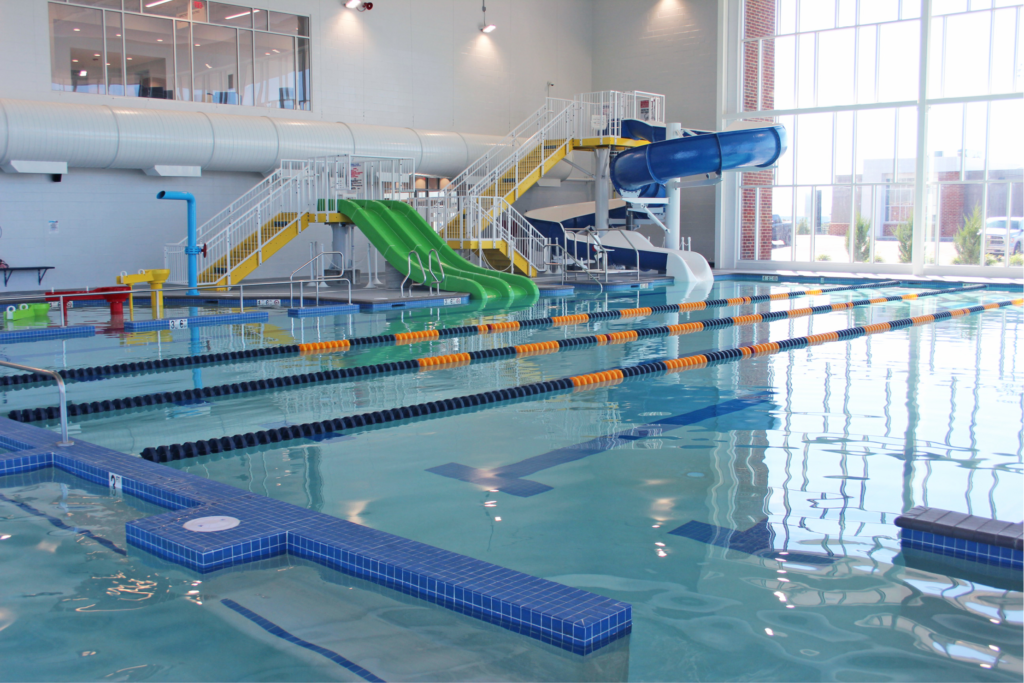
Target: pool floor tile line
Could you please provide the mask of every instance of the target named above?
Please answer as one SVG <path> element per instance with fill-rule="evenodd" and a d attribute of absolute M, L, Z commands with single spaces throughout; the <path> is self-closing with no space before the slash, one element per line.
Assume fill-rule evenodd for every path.
<path fill-rule="evenodd" d="M 631 606 L 626 603 L 536 577 L 255 494 L 79 440 L 70 447 L 56 447 L 54 432 L 0 418 L 0 442 L 23 449 L 0 454 L 0 475 L 18 474 L 53 467 L 101 485 L 121 485 L 121 490 L 165 508 L 169 511 L 128 521 L 125 534 L 130 545 L 202 573 L 285 554 L 299 556 L 579 654 L 585 655 L 631 633 Z M 230 516 L 242 521 L 234 528 L 213 533 L 199 533 L 186 530 L 183 523 L 206 516 Z"/>
<path fill-rule="evenodd" d="M 15 506 L 29 514 L 44 519 L 58 529 L 71 531 L 78 535 L 86 536 L 112 551 L 123 556 L 127 556 L 127 551 L 108 539 L 98 535 L 87 529 L 70 526 L 60 519 L 52 516 L 26 503 L 11 498 L 0 492 L 0 500 Z"/>
<path fill-rule="evenodd" d="M 660 436 L 667 427 L 671 429 L 698 423 L 711 418 L 724 416 L 759 405 L 770 404 L 764 394 L 753 394 L 725 401 L 679 415 L 664 418 L 570 446 L 557 449 L 507 465 L 488 470 L 475 468 L 453 462 L 425 469 L 427 472 L 495 489 L 519 497 L 529 497 L 552 490 L 553 487 L 524 478 L 538 472 L 627 445 L 636 440 Z"/>
<path fill-rule="evenodd" d="M 385 681 L 368 670 L 358 665 L 335 651 L 322 647 L 298 637 L 267 619 L 248 609 L 231 599 L 226 598 L 219 601 L 224 605 L 258 626 L 265 631 L 288 642 L 321 655 L 371 683 L 385 683 Z"/>
<path fill-rule="evenodd" d="M 669 534 L 678 536 L 755 556 L 784 561 L 790 561 L 818 565 L 829 565 L 835 562 L 834 558 L 822 555 L 787 551 L 774 549 L 774 532 L 768 522 L 768 518 L 764 518 L 746 530 L 742 531 L 725 528 L 703 522 L 692 520 L 668 532 Z"/>

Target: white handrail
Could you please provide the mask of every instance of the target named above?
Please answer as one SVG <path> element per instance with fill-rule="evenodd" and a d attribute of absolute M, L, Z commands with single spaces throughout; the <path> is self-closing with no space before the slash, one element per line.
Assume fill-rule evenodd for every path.
<path fill-rule="evenodd" d="M 58 372 L 26 365 L 0 360 L 0 366 L 10 367 L 16 369 L 47 375 L 53 378 L 57 384 L 59 395 L 59 404 L 61 427 L 61 441 L 56 442 L 58 446 L 65 447 L 73 445 L 73 442 L 69 440 L 68 431 L 68 417 L 67 412 L 66 389 L 63 377 Z"/>
<path fill-rule="evenodd" d="M 262 183 L 232 204 L 233 210 L 220 213 L 219 231 L 204 238 L 204 266 L 200 270 L 200 280 L 205 283 L 230 284 L 237 266 L 255 256 L 258 265 L 263 263 L 265 246 L 283 231 L 291 227 L 307 213 L 332 212 L 338 199 L 402 199 L 411 194 L 415 170 L 412 159 L 337 155 L 306 160 L 283 160 L 274 182 Z M 165 266 L 171 270 L 170 282 L 184 282 L 187 265 L 183 243 L 166 245 L 164 251 Z"/>

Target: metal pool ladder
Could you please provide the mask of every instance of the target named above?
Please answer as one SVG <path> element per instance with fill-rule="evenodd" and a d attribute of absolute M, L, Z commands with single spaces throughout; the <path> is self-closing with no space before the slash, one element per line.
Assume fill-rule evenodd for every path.
<path fill-rule="evenodd" d="M 60 411 L 61 431 L 62 440 L 56 443 L 58 446 L 65 447 L 73 445 L 68 436 L 68 423 L 66 393 L 66 389 L 63 377 L 58 372 L 20 364 L 0 360 L 0 366 L 10 367 L 16 369 L 47 375 L 53 378 L 56 382 L 58 387 L 60 403 L 59 404 Z"/>
<path fill-rule="evenodd" d="M 426 284 L 431 294 L 435 285 L 439 295 L 441 291 L 440 285 L 445 276 L 443 266 L 439 254 L 436 249 L 431 249 L 428 253 L 428 259 L 427 266 L 425 269 L 418 251 L 412 250 L 407 254 L 407 274 L 400 284 L 400 293 L 402 298 L 412 297 L 412 287 L 417 283 L 411 278 L 412 274 L 412 258 L 415 256 L 425 281 L 420 284 Z M 433 271 L 433 261 L 435 254 L 437 257 L 437 262 L 441 273 L 440 277 Z M 405 291 L 405 284 L 410 281 L 408 295 Z M 427 281 L 428 273 L 431 279 Z"/>

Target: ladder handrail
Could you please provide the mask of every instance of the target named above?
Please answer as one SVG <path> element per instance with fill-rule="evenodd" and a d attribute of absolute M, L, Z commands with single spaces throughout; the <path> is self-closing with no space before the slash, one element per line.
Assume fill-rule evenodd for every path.
<path fill-rule="evenodd" d="M 16 369 L 47 375 L 53 378 L 57 385 L 59 394 L 59 404 L 61 428 L 61 441 L 56 442 L 58 446 L 65 447 L 73 445 L 74 442 L 69 440 L 68 431 L 68 417 L 67 408 L 66 389 L 63 377 L 56 371 L 44 369 L 12 362 L 8 361 L 0 360 L 0 366 L 9 367 Z"/>
<path fill-rule="evenodd" d="M 440 285 L 445 278 L 444 267 L 438 251 L 436 248 L 431 248 L 428 253 L 428 258 L 427 267 L 433 279 L 433 283 L 437 285 L 438 295 L 441 290 Z M 434 273 L 432 264 L 435 254 L 437 257 L 437 261 L 441 274 L 440 278 Z"/>
<path fill-rule="evenodd" d="M 289 277 L 289 304 L 293 305 L 293 295 L 294 275 L 311 263 L 318 260 L 326 254 L 339 255 L 343 263 L 344 257 L 343 251 L 325 251 L 318 253 L 293 271 Z M 308 283 L 317 283 L 316 303 L 319 307 L 319 283 L 336 281 L 341 282 L 343 281 L 348 283 L 348 303 L 351 304 L 351 296 L 352 284 L 350 279 L 343 277 L 343 273 L 336 276 L 325 276 L 321 274 L 319 278 L 311 278 Z M 300 308 L 304 308 L 304 300 L 303 287 L 306 281 L 300 280 Z"/>
<path fill-rule="evenodd" d="M 412 280 L 412 284 L 410 284 L 408 297 L 412 297 L 412 286 L 417 283 L 412 277 L 412 256 L 416 256 L 423 278 L 423 285 L 426 281 L 426 275 L 428 271 L 424 268 L 420 255 L 415 249 L 408 252 L 407 257 L 407 273 L 400 285 L 400 296 L 405 299 L 404 286 L 407 281 Z M 432 286 L 428 289 L 432 293 Z M 432 272 L 431 276 L 437 278 Z"/>
<path fill-rule="evenodd" d="M 630 231 L 619 228 L 610 228 L 609 231 L 613 230 L 620 233 L 635 253 L 637 269 L 637 281 L 639 282 L 641 278 L 640 275 L 640 253 L 638 249 L 629 238 L 627 233 Z"/>
<path fill-rule="evenodd" d="M 577 257 L 569 252 L 563 244 L 555 240 L 550 240 L 545 246 L 548 248 L 556 247 L 562 250 L 563 257 L 569 258 L 584 272 L 599 285 L 599 294 L 603 292 L 603 286 L 599 279 L 591 272 L 588 264 L 579 261 Z M 566 267 L 563 260 L 562 264 L 561 283 L 565 284 Z"/>

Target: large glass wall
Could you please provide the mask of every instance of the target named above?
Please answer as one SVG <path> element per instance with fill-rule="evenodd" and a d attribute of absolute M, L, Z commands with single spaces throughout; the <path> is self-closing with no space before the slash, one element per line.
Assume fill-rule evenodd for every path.
<path fill-rule="evenodd" d="M 913 244 L 915 192 L 921 183 L 925 191 L 925 252 L 917 258 L 929 265 L 1021 265 L 1020 245 L 1024 156 L 1019 123 L 1024 117 L 1021 96 L 1023 71 L 1021 0 L 930 0 L 929 55 L 924 70 L 928 85 L 926 177 L 916 178 L 918 138 L 922 0 L 742 0 L 739 107 L 727 120 L 776 121 L 786 125 L 791 146 L 775 169 L 742 174 L 738 192 L 740 232 L 738 260 L 809 263 L 908 264 L 914 261 Z"/>
<path fill-rule="evenodd" d="M 72 2 L 56 1 L 49 2 L 52 88 L 63 91 L 305 110 L 311 109 L 309 26 L 308 17 L 204 0 L 76 0 Z"/>

